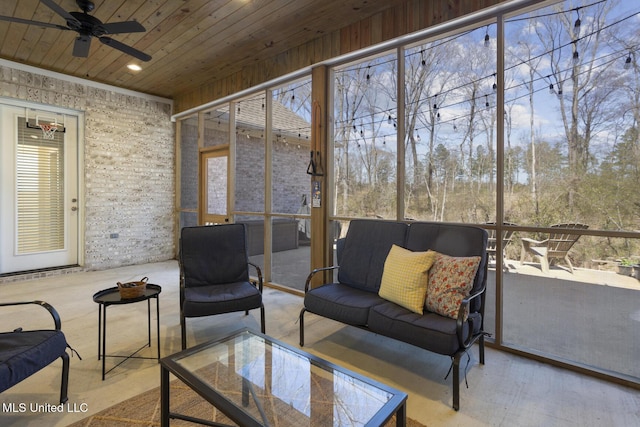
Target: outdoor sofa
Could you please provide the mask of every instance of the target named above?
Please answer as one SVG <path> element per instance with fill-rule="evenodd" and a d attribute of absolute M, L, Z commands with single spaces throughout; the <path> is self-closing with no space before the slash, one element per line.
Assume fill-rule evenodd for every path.
<path fill-rule="evenodd" d="M 311 272 L 305 284 L 304 306 L 300 313 L 300 345 L 304 347 L 304 312 L 309 312 L 401 341 L 433 352 L 451 357 L 453 373 L 453 409 L 459 410 L 459 370 L 461 357 L 474 343 L 479 342 L 479 362 L 484 365 L 484 339 L 483 322 L 487 267 L 487 231 L 481 228 L 467 225 L 432 222 L 414 222 L 408 223 L 377 220 L 352 220 L 344 240 L 338 242 L 338 266 L 319 268 Z M 337 281 L 312 287 L 311 282 L 314 275 L 334 269 L 338 270 Z M 422 288 L 427 274 L 426 296 Z M 430 266 L 428 251 L 433 251 Z"/>

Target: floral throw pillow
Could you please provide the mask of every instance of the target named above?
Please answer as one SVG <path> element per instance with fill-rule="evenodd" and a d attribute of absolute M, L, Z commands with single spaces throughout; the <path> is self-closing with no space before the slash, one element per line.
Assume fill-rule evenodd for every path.
<path fill-rule="evenodd" d="M 423 313 L 428 280 L 428 270 L 432 265 L 437 253 L 433 251 L 421 252 L 414 252 L 398 246 L 393 245 L 385 261 L 379 292 L 379 296 L 389 301 L 393 302 L 419 314 Z"/>
<path fill-rule="evenodd" d="M 468 296 L 473 286 L 473 282 L 480 262 L 480 256 L 470 257 L 453 257 L 438 253 L 429 274 L 425 307 L 429 311 L 452 318 L 457 318 L 461 302 L 464 298 Z"/>

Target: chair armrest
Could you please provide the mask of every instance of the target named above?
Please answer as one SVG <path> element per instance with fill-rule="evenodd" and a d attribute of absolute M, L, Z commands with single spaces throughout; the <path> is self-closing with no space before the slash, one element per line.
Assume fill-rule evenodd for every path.
<path fill-rule="evenodd" d="M 472 300 L 482 296 L 485 293 L 486 287 L 484 287 L 475 293 L 470 295 L 462 300 L 460 306 L 458 313 L 456 325 L 456 331 L 459 343 L 462 348 L 468 348 L 474 341 L 472 332 L 470 333 L 468 339 L 464 340 L 463 332 L 463 328 L 465 321 L 465 315 L 470 304 Z"/>
<path fill-rule="evenodd" d="M 14 306 L 32 304 L 38 305 L 44 308 L 49 312 L 53 319 L 56 330 L 61 330 L 61 322 L 60 317 L 58 313 L 53 306 L 43 301 L 35 300 L 37 301 L 10 302 L 6 303 L 0 303 L 0 307 L 5 306 Z"/>
<path fill-rule="evenodd" d="M 522 236 L 521 241 L 527 245 L 525 246 L 537 246 L 546 245 L 549 240 L 550 239 L 547 239 L 540 241 L 534 239 L 523 237 Z"/>
<path fill-rule="evenodd" d="M 260 267 L 258 265 L 251 262 L 248 262 L 249 265 L 255 268 L 258 278 L 258 288 L 260 292 L 261 294 L 263 290 L 263 279 Z"/>
<path fill-rule="evenodd" d="M 325 267 L 319 268 L 312 270 L 310 274 L 308 276 L 305 282 L 304 293 L 308 292 L 310 288 L 310 283 L 314 275 L 320 272 L 321 272 L 338 269 L 340 267 L 338 266 L 331 266 L 329 267 Z"/>

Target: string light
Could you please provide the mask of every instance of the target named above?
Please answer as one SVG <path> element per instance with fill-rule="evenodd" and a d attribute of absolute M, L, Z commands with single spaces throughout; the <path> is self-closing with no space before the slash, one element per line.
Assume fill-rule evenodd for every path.
<path fill-rule="evenodd" d="M 581 26 L 581 22 L 580 18 L 579 11 L 580 8 L 577 8 L 575 9 L 578 17 L 577 18 L 574 24 L 574 29 L 579 32 Z"/>
<path fill-rule="evenodd" d="M 549 86 L 549 93 L 551 94 L 555 94 L 555 92 L 553 83 L 552 82 Z"/>
<path fill-rule="evenodd" d="M 575 65 L 580 65 L 581 58 L 579 52 L 577 48 L 577 42 L 590 36 L 596 32 L 579 37 L 561 46 L 557 46 L 547 52 L 544 52 L 537 56 L 533 58 L 529 58 L 529 61 L 544 56 L 544 55 L 570 45 L 572 42 L 575 46 L 575 50 L 572 54 L 572 60 Z M 552 83 L 550 83 L 537 90 L 549 90 L 550 93 L 556 93 L 559 97 L 563 93 L 561 88 L 562 86 L 562 82 L 555 82 L 559 85 L 557 87 Z M 440 105 L 436 102 L 437 98 L 435 98 L 435 94 L 433 101 L 434 101 L 433 106 L 434 110 L 438 112 L 438 109 L 447 108 L 452 105 L 460 104 L 461 102 L 452 104 Z M 598 32 L 604 30 L 631 18 L 636 15 L 635 14 L 628 17 L 622 19 L 604 27 L 598 29 Z M 634 63 L 633 59 L 631 59 L 631 51 L 628 56 L 625 58 L 624 67 L 626 69 L 631 67 Z M 421 57 L 421 61 L 424 61 L 424 50 L 416 50 L 413 55 L 420 53 Z M 493 87 L 497 90 L 497 82 L 495 82 L 496 75 L 493 73 L 494 79 Z M 487 28 L 485 39 L 490 43 L 490 39 Z M 580 17 L 579 8 L 574 9 L 577 13 L 578 17 L 577 21 L 580 21 Z M 516 64 L 510 67 L 504 69 L 509 70 L 515 68 L 520 64 Z M 458 88 L 447 89 L 446 93 L 455 91 Z M 486 76 L 471 82 L 472 83 L 476 81 L 482 80 L 484 78 L 490 78 L 490 76 Z M 556 15 L 562 13 L 567 13 L 566 12 L 556 12 L 548 15 Z M 454 131 L 457 130 L 457 125 L 453 122 Z M 617 58 L 620 58 L 620 52 L 617 53 Z M 472 102 L 476 101 L 477 98 L 470 100 Z M 529 16 L 525 19 L 531 19 Z M 469 102 L 467 99 L 463 102 Z M 348 71 L 346 68 L 344 72 Z M 596 3 L 602 3 L 602 1 Z M 621 59 L 617 59 L 618 61 Z M 553 87 L 553 91 L 551 90 Z"/>
<path fill-rule="evenodd" d="M 490 45 L 490 37 L 488 33 L 488 25 L 486 28 L 486 33 L 484 39 L 484 46 L 488 48 Z"/>

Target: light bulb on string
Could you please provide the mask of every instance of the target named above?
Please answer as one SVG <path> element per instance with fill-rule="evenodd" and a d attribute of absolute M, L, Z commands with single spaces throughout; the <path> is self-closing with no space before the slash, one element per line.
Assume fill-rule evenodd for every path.
<path fill-rule="evenodd" d="M 550 83 L 549 88 L 549 93 L 551 94 L 555 94 L 554 86 L 553 83 Z"/>
<path fill-rule="evenodd" d="M 575 65 L 579 65 L 580 61 L 579 54 L 577 50 L 574 52 L 573 53 L 573 64 Z"/>
<path fill-rule="evenodd" d="M 421 53 L 421 64 L 423 67 L 426 66 L 426 62 L 423 55 L 424 54 L 424 50 L 421 50 L 420 55 Z"/>
<path fill-rule="evenodd" d="M 574 29 L 579 32 L 581 26 L 581 22 L 579 12 L 579 8 L 577 8 L 576 11 L 578 17 L 574 23 Z"/>
<path fill-rule="evenodd" d="M 629 54 L 625 61 L 624 65 L 624 69 L 630 69 L 632 64 L 631 52 Z"/>
<path fill-rule="evenodd" d="M 488 48 L 490 45 L 490 37 L 488 33 L 488 25 L 486 28 L 486 33 L 484 39 L 484 46 Z"/>

